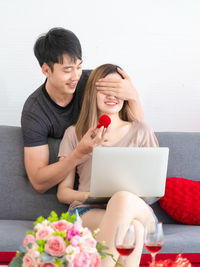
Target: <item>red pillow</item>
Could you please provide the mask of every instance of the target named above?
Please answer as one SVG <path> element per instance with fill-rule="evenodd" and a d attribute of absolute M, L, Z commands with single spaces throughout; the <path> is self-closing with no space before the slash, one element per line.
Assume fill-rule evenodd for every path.
<path fill-rule="evenodd" d="M 186 224 L 195 225 L 200 225 L 200 181 L 195 181 L 183 178 L 172 177 L 168 178 L 167 177 L 165 195 L 158 201 L 163 210 L 167 213 L 174 219 L 179 222 Z"/>

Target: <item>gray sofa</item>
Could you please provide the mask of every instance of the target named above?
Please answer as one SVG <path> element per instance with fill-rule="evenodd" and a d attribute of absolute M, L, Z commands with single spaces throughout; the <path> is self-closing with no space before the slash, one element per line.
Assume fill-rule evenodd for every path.
<path fill-rule="evenodd" d="M 5 126 L 0 126 L 0 252 L 7 252 L 16 251 L 19 247 L 25 235 L 26 231 L 32 229 L 32 223 L 39 215 L 48 216 L 51 210 L 55 210 L 59 214 L 66 211 L 67 207 L 57 202 L 56 195 L 56 187 L 44 194 L 40 194 L 35 191 L 30 184 L 25 172 L 23 160 L 23 144 L 21 131 L 21 127 Z M 170 149 L 168 169 L 168 177 L 173 176 L 189 178 L 196 180 L 200 180 L 200 133 L 165 132 L 156 133 L 160 146 L 166 146 Z M 200 226 L 196 226 L 184 225 L 176 222 L 165 213 L 160 207 L 158 203 L 154 203 L 153 208 L 159 218 L 164 224 L 165 242 L 161 253 L 177 253 L 182 250 L 185 253 L 200 253 Z M 50 153 L 50 161 L 55 162 L 57 158 L 57 154 L 60 140 L 49 139 Z"/>

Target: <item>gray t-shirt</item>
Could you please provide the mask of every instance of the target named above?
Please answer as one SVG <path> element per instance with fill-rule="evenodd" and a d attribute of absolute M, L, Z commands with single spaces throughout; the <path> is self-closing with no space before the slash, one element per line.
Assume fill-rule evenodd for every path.
<path fill-rule="evenodd" d="M 70 126 L 76 123 L 80 112 L 82 102 L 83 94 L 87 80 L 91 71 L 89 70 L 84 70 L 78 84 L 72 100 L 66 107 L 62 107 L 58 105 L 51 99 L 46 90 L 45 86 L 46 82 L 42 85 L 35 91 L 29 96 L 24 105 L 22 112 L 21 123 L 23 135 L 24 142 L 24 146 L 28 147 L 44 145 L 48 143 L 48 137 L 58 138 L 62 138 L 66 129 Z"/>

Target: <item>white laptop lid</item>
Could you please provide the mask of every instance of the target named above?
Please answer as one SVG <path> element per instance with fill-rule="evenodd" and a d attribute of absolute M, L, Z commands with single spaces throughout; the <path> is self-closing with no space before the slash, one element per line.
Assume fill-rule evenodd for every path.
<path fill-rule="evenodd" d="M 168 162 L 169 148 L 165 147 L 146 147 L 142 148 L 126 147 L 98 147 L 93 149 L 92 164 L 91 176 L 90 193 L 90 197 L 110 197 L 116 192 L 125 190 L 136 194 L 141 197 L 162 197 L 165 192 L 166 175 Z"/>

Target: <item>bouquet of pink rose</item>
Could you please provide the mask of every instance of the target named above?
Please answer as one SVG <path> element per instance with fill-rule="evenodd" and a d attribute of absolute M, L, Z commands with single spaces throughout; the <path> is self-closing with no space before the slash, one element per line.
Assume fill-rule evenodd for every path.
<path fill-rule="evenodd" d="M 103 250 L 107 248 L 104 243 L 100 243 L 95 240 L 95 236 L 97 231 L 92 234 L 88 228 L 82 227 L 80 218 L 78 214 L 70 216 L 69 212 L 62 214 L 59 219 L 58 216 L 53 210 L 50 215 L 46 220 L 44 217 L 39 217 L 34 224 L 33 231 L 27 233 L 24 239 L 23 244 L 20 248 L 20 250 L 10 264 L 9 267 L 54 267 L 58 266 L 65 267 L 63 266 L 72 267 L 99 267 L 101 264 L 101 258 L 105 257 Z"/>

